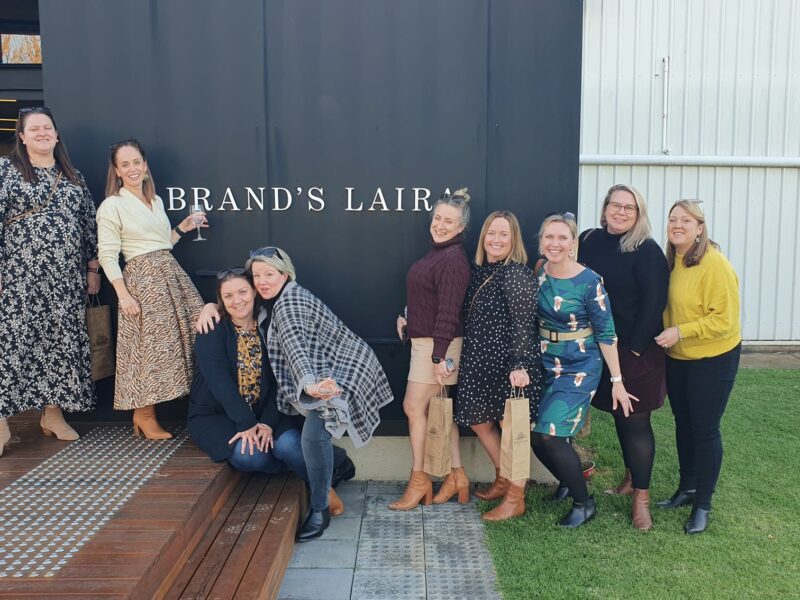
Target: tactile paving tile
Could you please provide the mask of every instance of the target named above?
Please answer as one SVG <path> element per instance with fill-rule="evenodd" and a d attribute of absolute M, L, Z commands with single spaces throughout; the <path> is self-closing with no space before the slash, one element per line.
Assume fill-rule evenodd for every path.
<path fill-rule="evenodd" d="M 496 578 L 492 569 L 478 571 L 451 569 L 428 569 L 426 573 L 427 600 L 493 600 L 501 598 L 495 588 Z"/>
<path fill-rule="evenodd" d="M 418 506 L 409 511 L 403 511 L 393 510 L 389 508 L 389 504 L 398 497 L 388 495 L 372 496 L 366 496 L 364 512 L 365 516 L 392 516 L 396 518 L 407 518 L 422 519 L 422 508 Z"/>
<path fill-rule="evenodd" d="M 364 540 L 397 539 L 402 540 L 406 539 L 423 540 L 423 523 L 421 519 L 399 519 L 394 516 L 368 516 L 362 519 L 360 539 Z"/>
<path fill-rule="evenodd" d="M 368 496 L 384 495 L 395 496 L 395 499 L 399 498 L 403 493 L 406 487 L 406 483 L 395 481 L 375 481 L 371 480 L 368 482 L 366 492 Z"/>
<path fill-rule="evenodd" d="M 474 522 L 481 523 L 480 514 L 474 502 L 462 505 L 455 502 L 450 502 L 438 505 L 433 504 L 422 507 L 425 521 L 432 520 L 446 520 L 450 522 Z"/>
<path fill-rule="evenodd" d="M 449 539 L 425 539 L 425 559 L 426 567 L 430 569 L 472 569 L 480 571 L 486 569 L 493 569 L 493 564 L 483 539 L 471 538 L 451 535 Z"/>
<path fill-rule="evenodd" d="M 444 539 L 450 539 L 456 536 L 460 539 L 481 540 L 485 540 L 485 533 L 483 524 L 480 520 L 476 521 L 459 520 L 461 521 L 440 519 L 436 520 L 431 520 L 426 517 L 423 521 L 424 536 L 426 541 L 432 541 Z"/>
<path fill-rule="evenodd" d="M 129 426 L 121 425 L 94 429 L 0 491 L 0 519 L 3 525 L 0 531 L 0 577 L 50 577 L 63 567 L 164 463 L 186 439 L 187 433 L 183 427 L 173 432 L 173 440 L 155 442 L 133 437 Z"/>
<path fill-rule="evenodd" d="M 424 571 L 384 570 L 362 570 L 356 569 L 354 577 L 351 596 L 351 600 L 426 600 L 425 577 Z"/>
<path fill-rule="evenodd" d="M 360 540 L 356 562 L 356 569 L 418 570 L 424 571 L 426 563 L 422 538 L 417 539 L 395 540 Z"/>

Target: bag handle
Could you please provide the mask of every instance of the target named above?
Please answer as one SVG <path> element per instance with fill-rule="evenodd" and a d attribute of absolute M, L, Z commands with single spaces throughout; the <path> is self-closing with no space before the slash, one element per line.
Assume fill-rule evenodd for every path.
<path fill-rule="evenodd" d="M 87 294 L 86 298 L 85 303 L 87 309 L 92 308 L 98 308 L 102 305 L 99 298 L 99 294 Z"/>
<path fill-rule="evenodd" d="M 43 209 L 50 203 L 59 183 L 63 173 L 63 171 L 59 171 L 57 178 L 52 188 L 50 193 L 44 203 L 35 208 L 20 214 L 13 216 L 4 222 L 4 226 L 7 226 L 19 220 L 35 215 Z"/>
<path fill-rule="evenodd" d="M 470 306 L 468 312 L 468 320 L 471 315 L 473 307 L 479 293 L 493 278 L 496 273 L 494 273 L 484 281 L 479 287 L 476 291 L 471 301 Z"/>

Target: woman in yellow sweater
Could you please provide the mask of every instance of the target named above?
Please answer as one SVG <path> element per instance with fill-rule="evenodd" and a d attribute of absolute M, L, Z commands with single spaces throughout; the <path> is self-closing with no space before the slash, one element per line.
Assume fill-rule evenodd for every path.
<path fill-rule="evenodd" d="M 190 279 L 171 254 L 171 249 L 184 234 L 206 223 L 197 226 L 189 216 L 172 229 L 160 198 L 156 194 L 143 149 L 138 141 L 131 139 L 114 144 L 110 152 L 105 199 L 97 211 L 99 263 L 117 293 L 119 310 L 114 408 L 118 410 L 134 410 L 133 421 L 134 433 L 153 439 L 167 439 L 173 437 L 160 426 L 155 417 L 155 404 L 188 395 L 193 375 L 194 324 L 202 307 L 202 299 Z M 124 271 L 119 268 L 120 253 L 126 262 Z"/>
<path fill-rule="evenodd" d="M 718 245 L 709 239 L 704 214 L 698 201 L 680 200 L 669 211 L 667 257 L 671 271 L 667 306 L 664 312 L 664 330 L 655 340 L 667 351 L 667 390 L 676 425 L 676 442 L 679 460 L 680 480 L 678 489 L 670 499 L 657 503 L 661 508 L 674 508 L 692 503 L 691 515 L 684 528 L 687 534 L 701 533 L 707 527 L 712 497 L 721 467 L 723 452 L 720 424 L 737 372 L 741 347 L 741 334 L 738 278 L 729 261 L 720 251 Z"/>

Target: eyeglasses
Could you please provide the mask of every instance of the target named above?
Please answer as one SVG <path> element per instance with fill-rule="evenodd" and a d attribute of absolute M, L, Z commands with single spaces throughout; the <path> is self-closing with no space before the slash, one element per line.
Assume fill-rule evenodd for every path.
<path fill-rule="evenodd" d="M 560 216 L 565 219 L 575 221 L 576 218 L 574 213 L 568 211 L 564 212 L 559 212 L 558 211 L 547 214 L 545 218 L 549 218 L 553 216 Z"/>
<path fill-rule="evenodd" d="M 246 274 L 246 270 L 241 267 L 234 267 L 232 268 L 224 269 L 219 271 L 216 276 L 218 281 L 220 281 L 230 276 L 242 276 Z"/>
<path fill-rule="evenodd" d="M 258 257 L 273 258 L 271 257 L 276 256 L 282 260 L 284 260 L 284 258 L 277 247 L 269 246 L 268 247 L 264 247 L 251 251 L 249 255 L 251 259 Z"/>
<path fill-rule="evenodd" d="M 49 115 L 52 113 L 48 108 L 41 106 L 35 106 L 31 107 L 24 107 L 19 109 L 19 115 L 30 113 L 41 113 Z"/>
<path fill-rule="evenodd" d="M 636 204 L 624 205 L 618 202 L 612 201 L 607 204 L 607 207 L 613 212 L 617 213 L 623 210 L 626 215 L 631 216 L 635 215 L 638 211 L 638 207 Z"/>

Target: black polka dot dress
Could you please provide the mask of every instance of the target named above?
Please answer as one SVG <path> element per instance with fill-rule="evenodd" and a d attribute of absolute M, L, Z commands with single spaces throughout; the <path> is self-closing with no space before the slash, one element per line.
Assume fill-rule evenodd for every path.
<path fill-rule="evenodd" d="M 465 299 L 464 312 L 465 334 L 460 366 L 458 390 L 454 408 L 456 422 L 463 426 L 500 421 L 503 416 L 505 401 L 513 393 L 508 376 L 513 369 L 526 368 L 532 383 L 522 391 L 530 401 L 531 419 L 535 421 L 542 391 L 543 377 L 538 337 L 537 310 L 538 282 L 530 268 L 521 264 L 490 263 L 479 266 L 475 264 Z"/>

